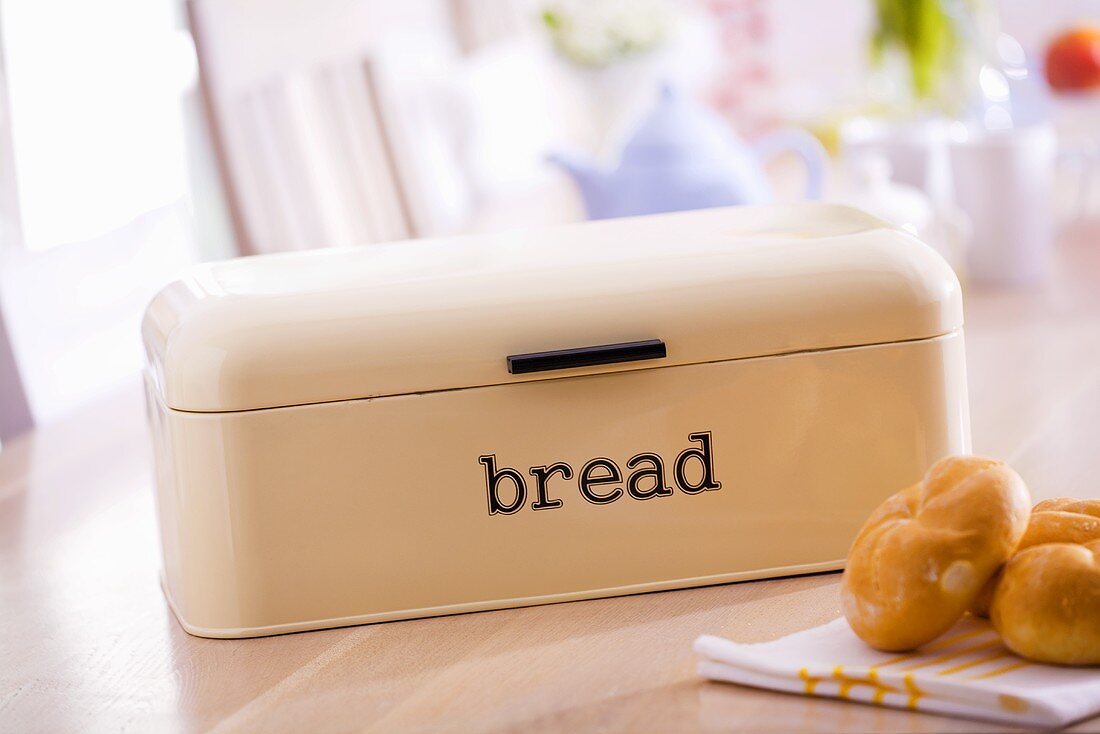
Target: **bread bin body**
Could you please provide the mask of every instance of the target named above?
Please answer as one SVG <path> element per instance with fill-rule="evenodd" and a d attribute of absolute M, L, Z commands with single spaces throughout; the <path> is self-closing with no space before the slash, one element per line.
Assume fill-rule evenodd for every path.
<path fill-rule="evenodd" d="M 840 568 L 849 543 L 870 510 L 887 495 L 916 480 L 937 458 L 970 449 L 958 281 L 925 245 L 851 209 L 813 205 L 711 211 L 599 223 L 537 232 L 257 258 L 201 268 L 157 297 L 146 315 L 147 389 L 155 446 L 165 592 L 184 629 L 206 637 L 241 637 L 691 586 Z M 509 355 L 658 339 L 668 351 L 664 358 L 512 374 Z"/>

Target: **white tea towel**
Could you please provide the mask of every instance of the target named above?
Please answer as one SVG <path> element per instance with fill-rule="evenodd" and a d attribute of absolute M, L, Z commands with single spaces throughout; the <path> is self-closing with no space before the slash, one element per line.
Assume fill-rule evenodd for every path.
<path fill-rule="evenodd" d="M 1013 655 L 1002 643 L 988 622 L 968 617 L 938 639 L 915 652 L 899 654 L 877 652 L 858 639 L 844 618 L 767 643 L 739 644 L 716 636 L 700 636 L 693 647 L 705 659 L 699 663 L 699 674 L 709 679 L 805 695 L 832 697 L 864 703 L 1041 727 L 1058 727 L 1100 713 L 1100 668 L 1069 668 L 1032 663 Z"/>

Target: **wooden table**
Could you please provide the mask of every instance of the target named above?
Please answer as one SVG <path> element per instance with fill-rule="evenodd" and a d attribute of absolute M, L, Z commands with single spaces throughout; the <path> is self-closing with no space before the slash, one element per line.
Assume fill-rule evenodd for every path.
<path fill-rule="evenodd" d="M 701 682 L 694 674 L 693 638 L 706 631 L 742 641 L 765 641 L 838 616 L 838 575 L 821 575 L 238 641 L 196 639 L 183 632 L 168 611 L 157 584 L 159 559 L 143 413 L 137 386 L 68 419 L 4 446 L 0 454 L 0 731 L 503 731 L 912 731 L 998 730 L 990 725 Z M 1100 228 L 1063 239 L 1055 275 L 1047 285 L 1030 291 L 968 293 L 967 332 L 975 451 L 1010 460 L 1038 496 L 1100 496 Z M 1100 731 L 1097 719 L 1076 729 Z"/>

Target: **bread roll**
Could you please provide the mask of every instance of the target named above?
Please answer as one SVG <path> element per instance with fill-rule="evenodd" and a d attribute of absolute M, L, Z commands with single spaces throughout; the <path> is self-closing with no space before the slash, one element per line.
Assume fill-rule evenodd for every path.
<path fill-rule="evenodd" d="M 1007 647 L 1020 656 L 1039 662 L 1073 665 L 1100 665 L 1100 540 L 1084 544 L 1050 543 L 1033 546 L 1015 555 L 1005 567 L 994 594 L 991 609 L 991 620 Z"/>
<path fill-rule="evenodd" d="M 1019 546 L 1018 550 L 1044 543 L 1058 542 L 1085 543 L 1100 539 L 1100 500 L 1081 500 L 1069 498 L 1056 498 L 1042 501 L 1035 505 L 1027 528 Z"/>
<path fill-rule="evenodd" d="M 1047 543 L 1086 543 L 1100 539 L 1100 500 L 1082 500 L 1070 498 L 1057 498 L 1040 501 L 1033 509 L 1027 528 L 1017 548 L 1017 552 L 1036 545 Z M 989 608 L 998 579 L 996 575 L 986 586 L 971 608 L 971 612 L 978 616 L 988 616 Z"/>
<path fill-rule="evenodd" d="M 1014 551 L 1027 525 L 1030 501 L 1024 481 L 1003 462 L 964 455 L 945 459 L 934 465 L 920 482 L 890 497 L 869 517 L 851 548 L 842 581 L 841 598 L 843 611 L 856 634 L 871 646 L 886 651 L 910 650 L 935 638 L 952 626 L 974 601 L 984 585 Z"/>

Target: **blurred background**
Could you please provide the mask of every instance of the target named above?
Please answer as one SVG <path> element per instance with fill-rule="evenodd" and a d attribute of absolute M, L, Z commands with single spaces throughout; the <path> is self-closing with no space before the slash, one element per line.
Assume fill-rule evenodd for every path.
<path fill-rule="evenodd" d="M 142 365 L 139 319 L 151 295 L 191 263 L 242 255 L 439 236 L 712 206 L 822 199 L 857 205 L 918 235 L 948 258 L 968 287 L 1042 288 L 1051 253 L 1065 233 L 1100 219 L 1100 184 L 1092 186 L 1100 156 L 1100 1 L 1084 0 L 400 0 L 0 0 L 0 442 L 134 381 Z"/>

